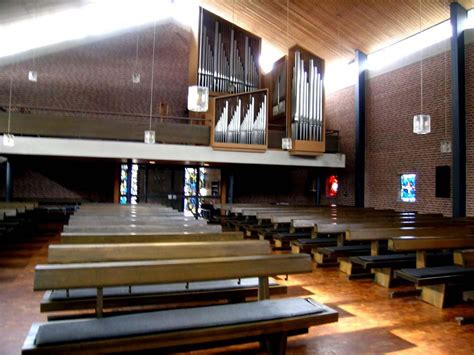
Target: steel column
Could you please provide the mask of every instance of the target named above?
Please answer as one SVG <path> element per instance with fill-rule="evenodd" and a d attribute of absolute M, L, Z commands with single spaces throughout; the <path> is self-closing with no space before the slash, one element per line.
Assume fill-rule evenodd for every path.
<path fill-rule="evenodd" d="M 464 31 L 467 18 L 467 13 L 466 9 L 456 2 L 450 4 L 450 19 L 452 28 L 451 47 L 452 73 L 452 109 L 453 131 L 452 143 L 453 159 L 453 199 L 452 203 L 453 209 L 453 217 L 462 217 L 466 215 L 466 122 L 465 99 L 465 52 Z"/>
<path fill-rule="evenodd" d="M 355 207 L 364 207 L 365 191 L 365 80 L 367 56 L 366 54 L 356 49 L 355 54 L 355 61 L 358 72 L 355 87 L 355 156 Z"/>
<path fill-rule="evenodd" d="M 6 183 L 5 190 L 5 200 L 6 202 L 10 202 L 12 201 L 13 189 L 12 170 L 10 161 L 7 160 L 5 163 L 5 174 L 6 180 L 5 178 Z"/>

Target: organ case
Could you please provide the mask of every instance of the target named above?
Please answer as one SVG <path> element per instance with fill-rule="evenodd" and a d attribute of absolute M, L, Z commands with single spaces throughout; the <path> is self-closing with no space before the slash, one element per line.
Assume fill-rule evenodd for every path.
<path fill-rule="evenodd" d="M 247 93 L 233 94 L 216 97 L 210 99 L 210 105 L 206 118 L 212 122 L 211 127 L 211 145 L 214 149 L 223 150 L 233 150 L 244 151 L 263 152 L 267 149 L 268 143 L 268 89 L 263 89 Z"/>
<path fill-rule="evenodd" d="M 299 46 L 292 46 L 287 55 L 276 62 L 272 71 L 263 79 L 271 88 L 270 93 L 271 111 L 270 124 L 276 124 L 284 121 L 287 127 L 288 135 L 292 140 L 291 154 L 300 155 L 318 155 L 325 152 L 324 87 L 323 83 L 325 66 L 324 60 Z"/>
<path fill-rule="evenodd" d="M 191 63 L 191 76 L 190 81 L 200 86 L 209 87 L 210 96 L 217 96 L 224 93 L 236 93 L 253 91 L 260 88 L 260 75 L 259 60 L 261 48 L 261 38 L 256 36 L 212 13 L 200 7 L 197 46 L 192 54 L 194 58 Z"/>

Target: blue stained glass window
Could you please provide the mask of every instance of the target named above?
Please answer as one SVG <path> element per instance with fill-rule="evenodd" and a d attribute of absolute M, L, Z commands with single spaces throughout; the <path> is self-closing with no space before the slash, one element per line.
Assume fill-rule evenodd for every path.
<path fill-rule="evenodd" d="M 400 196 L 402 201 L 405 202 L 416 202 L 416 174 L 402 174 L 400 178 Z"/>

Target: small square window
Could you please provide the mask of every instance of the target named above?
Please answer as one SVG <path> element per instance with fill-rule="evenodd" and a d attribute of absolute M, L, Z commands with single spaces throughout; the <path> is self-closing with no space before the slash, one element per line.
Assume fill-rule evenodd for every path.
<path fill-rule="evenodd" d="M 416 174 L 402 174 L 400 177 L 400 195 L 401 201 L 406 202 L 416 202 Z"/>

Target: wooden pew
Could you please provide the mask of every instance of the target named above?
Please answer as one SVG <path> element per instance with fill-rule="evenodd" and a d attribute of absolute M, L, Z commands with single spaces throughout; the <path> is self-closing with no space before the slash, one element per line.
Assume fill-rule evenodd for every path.
<path fill-rule="evenodd" d="M 285 353 L 287 336 L 306 332 L 310 326 L 337 321 L 338 312 L 308 299 L 295 298 L 275 300 L 269 300 L 268 277 L 277 275 L 310 272 L 312 268 L 309 255 L 274 255 L 155 261 L 145 261 L 59 265 L 38 265 L 35 270 L 34 290 L 60 289 L 93 287 L 98 289 L 97 312 L 98 318 L 94 319 L 33 324 L 22 348 L 22 354 L 48 354 L 84 352 L 117 352 L 146 350 L 196 345 L 212 345 L 220 341 L 266 341 L 271 352 L 281 354 Z M 153 284 L 228 279 L 241 277 L 259 277 L 259 302 L 255 302 L 170 310 L 100 318 L 102 311 L 102 291 L 104 287 L 140 284 Z"/>
<path fill-rule="evenodd" d="M 152 243 L 118 244 L 54 244 L 49 246 L 48 264 L 57 264 L 154 260 L 184 259 L 256 255 L 271 255 L 271 248 L 268 242 L 254 241 L 228 241 L 224 242 Z M 104 308 L 130 307 L 168 303 L 226 300 L 233 302 L 257 296 L 258 282 L 257 278 L 247 278 L 242 280 L 231 280 L 200 282 L 184 284 L 155 285 L 131 287 L 112 288 L 104 289 Z M 61 290 L 47 291 L 44 296 L 40 305 L 41 312 L 52 312 L 78 310 L 94 308 L 96 301 L 96 289 L 80 289 L 78 290 Z M 273 281 L 270 285 L 270 295 L 286 293 L 286 287 Z M 64 319 L 66 316 L 52 316 L 48 319 Z"/>
<path fill-rule="evenodd" d="M 143 225 L 139 224 L 121 225 L 116 226 L 112 225 L 75 226 L 64 226 L 64 232 L 79 233 L 111 233 L 134 232 L 143 232 L 147 233 L 156 232 L 169 232 L 173 231 L 178 232 L 208 232 L 217 233 L 222 231 L 222 227 L 219 225 L 209 225 L 189 224 L 171 224 Z"/>
<path fill-rule="evenodd" d="M 83 244 L 96 243 L 152 243 L 175 242 L 209 241 L 220 241 L 243 240 L 243 232 L 190 232 L 162 231 L 164 232 L 142 233 L 144 232 L 132 233 L 61 233 L 61 242 L 67 244 L 79 243 Z"/>
<path fill-rule="evenodd" d="M 440 236 L 428 237 L 407 236 L 389 239 L 388 248 L 393 251 L 416 251 L 416 269 L 403 269 L 395 271 L 395 276 L 415 283 L 415 286 L 421 288 L 421 299 L 434 305 L 439 308 L 443 308 L 446 303 L 446 298 L 448 291 L 448 286 L 453 284 L 463 286 L 467 285 L 473 287 L 474 273 L 474 268 L 465 267 L 456 265 L 440 267 L 426 267 L 426 260 L 427 252 L 431 250 L 468 248 L 474 247 L 474 236 L 460 237 L 446 237 Z"/>

